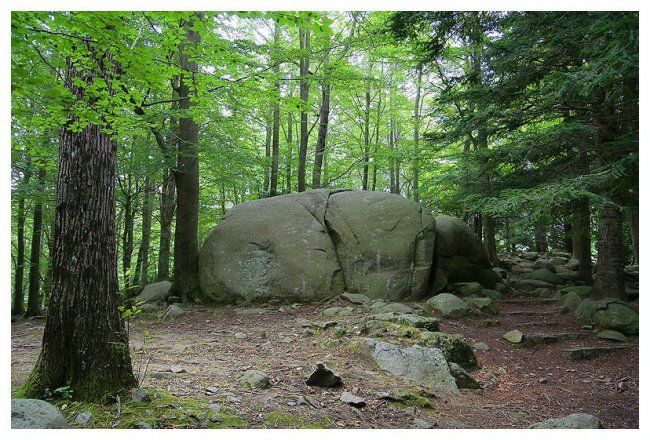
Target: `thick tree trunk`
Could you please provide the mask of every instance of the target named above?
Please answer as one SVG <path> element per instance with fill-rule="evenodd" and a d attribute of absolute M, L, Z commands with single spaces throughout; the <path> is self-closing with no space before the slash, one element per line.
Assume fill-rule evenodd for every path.
<path fill-rule="evenodd" d="M 71 387 L 73 399 L 89 401 L 100 401 L 136 385 L 131 365 L 127 334 L 118 309 L 120 302 L 118 289 L 115 226 L 115 177 L 116 143 L 96 125 L 88 124 L 81 132 L 68 130 L 68 124 L 63 128 L 60 142 L 55 221 L 55 241 L 53 261 L 53 284 L 43 336 L 42 350 L 31 374 L 23 388 L 26 397 L 42 398 L 46 389 L 53 390 L 66 386 Z M 96 77 L 92 71 L 77 72 L 71 60 L 67 61 L 66 87 L 81 101 L 85 90 L 72 83 L 75 78 L 91 84 Z M 93 60 L 92 65 L 98 65 L 105 70 L 111 58 L 104 55 L 100 62 Z M 109 75 L 103 70 L 104 81 L 109 82 Z"/>
<path fill-rule="evenodd" d="M 287 113 L 287 146 L 286 153 L 285 172 L 286 190 L 286 194 L 291 193 L 292 189 L 292 177 L 293 143 L 293 115 L 290 110 Z M 291 99 L 291 94 L 289 96 Z"/>
<path fill-rule="evenodd" d="M 564 234 L 563 238 L 564 250 L 568 253 L 573 254 L 573 238 L 572 223 L 564 221 L 566 222 L 563 225 L 563 230 Z"/>
<path fill-rule="evenodd" d="M 580 262 L 579 271 L 579 275 L 582 280 L 588 284 L 593 283 L 592 272 L 591 249 L 590 214 L 589 200 L 583 198 L 574 201 L 573 206 L 572 225 L 574 257 Z"/>
<path fill-rule="evenodd" d="M 325 152 L 329 118 L 330 106 L 330 97 L 331 85 L 325 79 L 322 85 L 322 100 L 319 115 L 319 128 L 315 155 L 314 162 L 314 166 L 312 178 L 312 186 L 314 189 L 320 187 L 323 162 L 323 159 Z"/>
<path fill-rule="evenodd" d="M 264 173 L 263 192 L 262 197 L 266 197 L 269 195 L 270 183 L 270 178 L 271 170 L 270 166 L 271 160 L 271 152 L 272 130 L 272 122 L 270 118 L 267 118 L 265 130 L 265 148 L 264 169 Z"/>
<path fill-rule="evenodd" d="M 178 93 L 180 98 L 179 105 L 180 110 L 186 112 L 179 120 L 178 168 L 175 174 L 177 201 L 176 224 L 174 242 L 174 285 L 173 290 L 176 295 L 182 297 L 183 301 L 198 300 L 200 296 L 198 277 L 198 247 L 199 180 L 198 143 L 199 128 L 196 122 L 187 112 L 193 105 L 190 100 L 190 95 L 196 95 L 196 75 L 198 67 L 196 61 L 191 61 L 181 48 L 180 63 L 185 72 L 180 78 Z M 187 26 L 186 38 L 188 45 L 197 45 L 200 41 L 199 33 L 191 29 L 192 25 L 191 21 Z"/>
<path fill-rule="evenodd" d="M 36 200 L 33 216 L 33 228 L 31 244 L 30 269 L 29 276 L 28 304 L 25 316 L 37 316 L 41 314 L 40 281 L 40 261 L 41 249 L 42 223 L 43 205 L 42 200 Z M 40 166 L 38 174 L 39 193 L 43 190 L 45 175 L 45 169 Z"/>
<path fill-rule="evenodd" d="M 413 177 L 412 181 L 413 191 L 413 200 L 418 204 L 420 200 L 419 183 L 419 153 L 420 119 L 421 91 L 423 68 L 422 63 L 418 63 L 416 70 L 416 92 L 414 106 L 414 128 L 413 151 L 414 155 L 413 160 Z"/>
<path fill-rule="evenodd" d="M 592 292 L 592 297 L 597 298 L 608 297 L 621 298 L 625 298 L 624 267 L 622 227 L 623 218 L 620 209 L 615 205 L 608 202 L 601 208 L 599 227 L 598 232 L 596 272 L 594 279 L 594 288 Z"/>
<path fill-rule="evenodd" d="M 123 251 L 122 258 L 122 268 L 124 280 L 124 290 L 127 296 L 130 291 L 133 283 L 132 280 L 131 268 L 133 249 L 134 233 L 135 197 L 131 191 L 131 176 L 127 176 L 128 182 L 127 193 L 125 194 L 126 200 L 123 207 L 124 217 L 124 221 L 122 235 L 122 247 Z"/>
<path fill-rule="evenodd" d="M 639 238 L 639 213 L 638 209 L 626 209 L 625 212 L 628 225 L 629 226 L 632 239 L 633 249 L 633 260 L 632 264 L 639 265 L 639 245 L 640 247 Z"/>
<path fill-rule="evenodd" d="M 25 214 L 25 202 L 24 198 L 21 194 L 18 199 L 17 226 L 17 244 L 16 263 L 14 277 L 14 289 L 12 315 L 20 315 L 24 313 L 24 277 L 25 255 L 25 240 L 24 236 Z M 31 173 L 28 169 L 24 175 L 22 183 L 26 185 L 29 181 Z"/>
<path fill-rule="evenodd" d="M 547 233 L 546 228 L 541 227 L 536 229 L 535 233 L 535 237 L 536 251 L 539 252 L 548 252 L 548 246 Z"/>
<path fill-rule="evenodd" d="M 310 31 L 304 27 L 300 27 L 299 32 L 300 48 L 301 52 L 300 59 L 300 94 L 301 102 L 300 125 L 300 139 L 298 171 L 298 185 L 297 192 L 303 192 L 306 188 L 306 161 L 309 135 L 307 118 L 309 90 L 309 68 L 310 60 L 309 56 L 310 46 Z"/>
<path fill-rule="evenodd" d="M 151 237 L 152 209 L 152 196 L 153 190 L 148 176 L 146 175 L 144 185 L 144 193 L 142 205 L 141 241 L 138 253 L 134 281 L 140 286 L 145 286 L 148 282 L 149 252 Z"/>
<path fill-rule="evenodd" d="M 491 216 L 484 215 L 483 220 L 484 245 L 489 259 L 491 263 L 495 265 L 498 263 L 496 243 L 495 234 L 495 225 L 493 220 Z"/>
<path fill-rule="evenodd" d="M 158 259 L 157 281 L 169 280 L 170 256 L 172 231 L 171 228 L 174 217 L 175 209 L 175 182 L 173 174 L 170 170 L 166 170 L 162 186 L 160 205 L 160 233 Z"/>

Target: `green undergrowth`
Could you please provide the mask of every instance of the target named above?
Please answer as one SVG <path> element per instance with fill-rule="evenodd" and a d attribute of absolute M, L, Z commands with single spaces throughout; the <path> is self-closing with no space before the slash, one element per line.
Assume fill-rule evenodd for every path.
<path fill-rule="evenodd" d="M 334 420 L 328 416 L 321 418 L 311 418 L 307 419 L 297 415 L 289 413 L 277 411 L 266 413 L 263 426 L 267 428 L 287 428 L 310 429 L 322 429 L 329 428 L 334 426 Z"/>
<path fill-rule="evenodd" d="M 59 407 L 69 421 L 73 424 L 76 416 L 80 413 L 89 413 L 93 415 L 92 421 L 84 428 L 115 428 L 119 429 L 132 428 L 141 423 L 149 424 L 154 428 L 241 428 L 247 426 L 247 422 L 242 418 L 236 415 L 234 409 L 222 405 L 219 420 L 211 420 L 216 413 L 209 407 L 209 403 L 192 397 L 177 397 L 159 390 L 150 390 L 151 402 L 134 402 L 129 399 L 123 399 L 118 409 L 118 404 L 114 403 L 106 405 L 84 402 L 58 400 L 51 402 Z"/>

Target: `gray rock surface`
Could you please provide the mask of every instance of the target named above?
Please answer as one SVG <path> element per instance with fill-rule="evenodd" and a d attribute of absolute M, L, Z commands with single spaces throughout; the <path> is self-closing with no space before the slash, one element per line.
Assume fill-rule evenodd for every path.
<path fill-rule="evenodd" d="M 455 379 L 451 374 L 448 364 L 441 350 L 434 348 L 423 347 L 415 345 L 406 348 L 369 338 L 363 338 L 358 341 L 360 352 L 372 358 L 379 368 L 395 376 L 414 380 L 435 390 L 450 392 L 454 393 L 458 392 Z"/>
<path fill-rule="evenodd" d="M 72 428 L 57 407 L 45 401 L 36 399 L 15 399 L 11 398 L 11 429 L 67 429 Z"/>
<path fill-rule="evenodd" d="M 161 281 L 156 283 L 150 284 L 144 287 L 143 291 L 136 297 L 136 301 L 140 302 L 149 303 L 163 303 L 167 298 L 169 296 L 172 283 L 168 281 Z"/>
<path fill-rule="evenodd" d="M 471 313 L 470 307 L 461 299 L 450 293 L 441 293 L 427 300 L 426 304 L 430 306 L 434 311 L 445 317 L 455 318 L 465 316 Z"/>
<path fill-rule="evenodd" d="M 556 274 L 547 269 L 537 269 L 532 272 L 526 274 L 526 278 L 530 280 L 536 280 L 545 282 L 550 284 L 557 285 L 562 284 L 562 279 Z"/>
<path fill-rule="evenodd" d="M 255 370 L 248 370 L 243 372 L 240 378 L 240 382 L 246 386 L 253 389 L 266 389 L 271 386 L 270 377 L 265 373 L 261 371 Z"/>
<path fill-rule="evenodd" d="M 601 426 L 599 419 L 592 415 L 583 413 L 576 413 L 560 418 L 550 419 L 532 424 L 529 428 L 536 429 L 599 429 Z"/>

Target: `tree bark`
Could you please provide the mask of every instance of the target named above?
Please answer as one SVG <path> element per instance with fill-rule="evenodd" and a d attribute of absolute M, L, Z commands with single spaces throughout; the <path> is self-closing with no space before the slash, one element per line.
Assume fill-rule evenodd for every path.
<path fill-rule="evenodd" d="M 171 228 L 174 217 L 175 209 L 175 182 L 173 174 L 170 170 L 166 170 L 162 186 L 160 205 L 160 234 L 158 260 L 157 281 L 169 280 L 170 256 L 172 231 Z"/>
<path fill-rule="evenodd" d="M 574 257 L 580 262 L 579 271 L 579 276 L 585 283 L 590 284 L 593 282 L 592 273 L 591 248 L 590 213 L 589 201 L 583 197 L 573 202 L 572 227 Z"/>
<path fill-rule="evenodd" d="M 573 242 L 572 223 L 565 221 L 563 224 L 563 230 L 564 234 L 563 238 L 564 250 L 568 253 L 573 254 Z"/>
<path fill-rule="evenodd" d="M 418 204 L 420 200 L 419 185 L 419 152 L 420 110 L 421 92 L 423 69 L 422 63 L 418 63 L 416 70 L 416 92 L 414 106 L 414 138 L 413 142 L 414 144 L 413 151 L 414 155 L 413 160 L 413 178 L 412 182 L 413 190 L 413 200 Z"/>
<path fill-rule="evenodd" d="M 263 192 L 262 197 L 268 197 L 269 193 L 270 185 L 270 180 L 271 170 L 270 166 L 271 160 L 271 153 L 272 131 L 273 131 L 271 118 L 267 117 L 266 119 L 265 136 L 265 148 L 264 169 L 264 173 Z"/>
<path fill-rule="evenodd" d="M 33 228 L 31 244 L 30 269 L 29 276 L 28 304 L 25 316 L 38 316 L 41 314 L 40 281 L 40 260 L 41 248 L 42 226 L 43 203 L 40 197 L 35 204 L 33 216 Z M 38 172 L 38 192 L 42 193 L 44 184 L 45 174 L 45 168 L 41 166 Z"/>
<path fill-rule="evenodd" d="M 286 190 L 286 194 L 291 193 L 292 189 L 292 177 L 293 143 L 293 115 L 291 111 L 287 111 L 287 144 L 286 155 L 285 172 Z M 290 93 L 289 97 L 291 98 L 292 94 Z"/>
<path fill-rule="evenodd" d="M 69 385 L 74 399 L 89 401 L 100 401 L 136 385 L 129 354 L 128 337 L 118 309 L 120 298 L 118 290 L 115 226 L 115 179 L 116 143 L 99 126 L 89 123 L 81 132 L 69 130 L 69 124 L 63 127 L 60 144 L 55 220 L 55 242 L 53 260 L 53 286 L 44 330 L 41 353 L 23 389 L 25 397 L 42 398 L 46 389 L 52 390 Z M 68 59 L 65 85 L 79 101 L 84 99 L 84 89 L 74 85 L 73 78 L 90 85 L 101 74 L 111 94 L 109 66 L 113 63 L 108 54 L 93 54 L 91 64 L 96 67 L 79 72 L 72 60 Z M 72 124 L 77 117 L 71 117 Z"/>
<path fill-rule="evenodd" d="M 541 227 L 536 229 L 535 233 L 536 251 L 539 252 L 547 252 L 548 248 L 547 233 L 546 228 Z"/>
<path fill-rule="evenodd" d="M 275 76 L 274 87 L 275 95 L 273 105 L 273 121 L 272 144 L 271 174 L 269 195 L 272 197 L 278 194 L 277 188 L 278 186 L 279 159 L 280 118 L 280 101 L 281 97 L 280 82 L 280 64 L 276 56 L 274 70 Z M 277 51 L 280 43 L 281 29 L 278 23 L 276 21 L 274 32 L 274 42 Z"/>
<path fill-rule="evenodd" d="M 123 207 L 124 217 L 124 221 L 122 235 L 122 267 L 124 282 L 124 290 L 127 295 L 129 294 L 132 286 L 131 264 L 133 251 L 134 231 L 135 200 L 137 192 L 132 193 L 132 177 L 129 173 L 127 177 L 128 186 L 124 192 L 125 200 Z"/>
<path fill-rule="evenodd" d="M 625 209 L 626 219 L 629 227 L 632 240 L 633 248 L 633 265 L 639 265 L 639 245 L 640 247 L 639 238 L 639 213 L 638 209 L 630 209 Z"/>
<path fill-rule="evenodd" d="M 136 270 L 134 278 L 134 282 L 141 286 L 145 286 L 148 282 L 149 252 L 151 237 L 152 209 L 152 198 L 153 188 L 147 175 L 144 182 L 144 192 L 141 215 L 142 219 L 141 241 L 137 257 Z"/>
<path fill-rule="evenodd" d="M 177 201 L 176 224 L 174 242 L 174 293 L 182 298 L 184 302 L 200 299 L 198 276 L 198 246 L 199 180 L 198 144 L 199 127 L 193 118 L 187 113 L 193 105 L 190 99 L 192 95 L 196 96 L 196 76 L 198 67 L 196 62 L 188 58 L 181 46 L 180 51 L 180 63 L 184 70 L 179 82 L 178 93 L 180 99 L 179 108 L 183 114 L 179 121 L 179 130 L 178 165 L 175 174 L 175 180 L 177 195 Z M 198 45 L 200 41 L 200 34 L 192 29 L 193 23 L 187 22 L 186 45 Z"/>
<path fill-rule="evenodd" d="M 370 91 L 370 85 L 369 82 L 365 94 L 364 126 L 364 131 L 363 164 L 362 187 L 363 190 L 368 190 L 369 176 L 369 159 L 370 137 L 370 106 L 371 102 Z"/>
<path fill-rule="evenodd" d="M 608 202 L 601 208 L 599 227 L 598 232 L 596 272 L 594 279 L 594 287 L 591 295 L 595 298 L 610 297 L 625 299 L 625 294 L 623 244 L 622 233 L 622 224 L 623 218 L 620 209 L 612 203 Z"/>
<path fill-rule="evenodd" d="M 488 215 L 484 215 L 483 220 L 483 224 L 484 244 L 488 258 L 492 264 L 497 264 L 498 262 L 496 243 L 495 234 L 495 226 L 492 217 Z"/>
<path fill-rule="evenodd" d="M 308 129 L 307 111 L 309 92 L 309 71 L 310 59 L 309 55 L 310 47 L 310 31 L 304 27 L 300 27 L 299 32 L 300 48 L 301 52 L 300 59 L 300 95 L 301 101 L 300 124 L 300 139 L 298 171 L 298 185 L 297 192 L 303 192 L 306 188 L 306 162 L 309 132 Z"/>
<path fill-rule="evenodd" d="M 331 84 L 328 83 L 328 79 L 324 78 L 322 86 L 322 100 L 319 115 L 319 128 L 315 155 L 314 160 L 314 166 L 312 178 L 312 188 L 319 188 L 321 184 L 321 178 L 323 163 L 323 159 L 325 152 L 330 109 L 330 100 Z"/>
<path fill-rule="evenodd" d="M 25 240 L 24 236 L 25 216 L 25 200 L 22 194 L 18 197 L 17 222 L 17 244 L 16 263 L 14 275 L 14 289 L 12 315 L 20 315 L 24 313 L 24 277 L 25 255 Z M 22 184 L 26 185 L 29 181 L 32 172 L 28 169 L 24 173 Z"/>

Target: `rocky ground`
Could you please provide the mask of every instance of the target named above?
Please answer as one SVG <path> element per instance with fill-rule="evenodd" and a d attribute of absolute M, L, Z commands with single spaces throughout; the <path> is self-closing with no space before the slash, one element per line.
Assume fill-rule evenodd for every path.
<path fill-rule="evenodd" d="M 149 391 L 146 401 L 136 404 L 82 405 L 60 399 L 56 402 L 71 422 L 88 427 L 251 427 L 374 428 L 524 428 L 542 420 L 577 413 L 589 413 L 599 418 L 604 428 L 637 428 L 639 424 L 639 338 L 633 337 L 625 344 L 598 338 L 593 330 L 581 328 L 573 313 L 562 313 L 558 298 L 541 298 L 525 291 L 493 302 L 496 314 L 476 312 L 459 318 L 439 317 L 440 332 L 461 335 L 473 349 L 480 368 L 469 372 L 480 384 L 480 389 L 461 389 L 459 393 L 443 392 L 382 370 L 371 359 L 361 354 L 355 341 L 369 335 L 400 346 L 425 345 L 431 333 L 403 322 L 368 327 L 369 318 L 380 313 L 409 311 L 396 304 L 353 304 L 341 297 L 319 305 L 291 305 L 269 304 L 246 307 L 184 307 L 180 316 L 160 320 L 161 312 L 145 312 L 129 322 L 134 367 L 143 378 L 141 386 Z M 12 387 L 18 387 L 27 377 L 37 357 L 44 320 L 20 320 L 12 324 Z M 308 387 L 305 382 L 320 361 L 343 379 L 341 388 Z M 565 349 L 587 347 L 616 348 L 590 359 L 572 360 Z M 530 344 L 511 344 L 501 337 L 511 330 L 519 330 Z M 418 315 L 437 315 L 417 303 L 406 303 Z M 86 412 L 94 415 L 88 420 L 78 415 Z M 515 279 L 526 272 L 515 268 Z"/>

